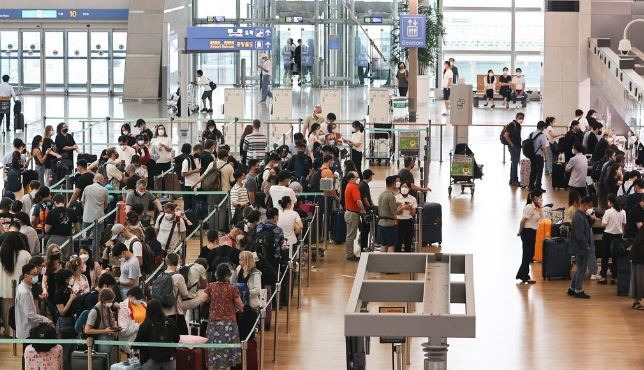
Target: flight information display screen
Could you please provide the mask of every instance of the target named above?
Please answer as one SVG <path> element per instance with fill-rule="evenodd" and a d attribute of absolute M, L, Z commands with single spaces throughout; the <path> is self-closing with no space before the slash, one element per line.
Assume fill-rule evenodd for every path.
<path fill-rule="evenodd" d="M 129 9 L 0 9 L 0 19 L 5 20 L 9 20 L 13 19 L 20 20 L 106 20 L 117 20 L 126 21 L 128 18 Z"/>

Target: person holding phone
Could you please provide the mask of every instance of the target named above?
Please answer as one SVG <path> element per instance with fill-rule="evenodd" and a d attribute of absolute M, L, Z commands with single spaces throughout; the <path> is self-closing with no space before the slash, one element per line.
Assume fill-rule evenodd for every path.
<path fill-rule="evenodd" d="M 101 340 L 114 340 L 122 328 L 119 327 L 112 310 L 114 303 L 115 295 L 112 289 L 102 289 L 99 294 L 99 302 L 90 309 L 83 331 L 86 336 L 92 336 L 96 339 Z M 103 353 L 113 353 L 113 346 L 97 345 L 96 351 Z M 115 361 L 107 361 L 110 363 Z"/>
<path fill-rule="evenodd" d="M 416 210 L 418 206 L 416 198 L 410 194 L 411 184 L 402 182 L 399 193 L 395 196 L 397 207 L 397 212 L 396 216 L 398 233 L 397 243 L 395 247 L 395 252 L 411 252 L 413 236 L 414 234 L 414 218 L 416 214 Z"/>

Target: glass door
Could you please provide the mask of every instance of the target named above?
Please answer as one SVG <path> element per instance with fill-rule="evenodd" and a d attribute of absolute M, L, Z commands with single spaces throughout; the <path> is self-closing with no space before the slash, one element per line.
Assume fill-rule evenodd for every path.
<path fill-rule="evenodd" d="M 127 32 L 123 31 L 113 31 L 112 38 L 112 77 L 113 91 L 123 92 L 124 75 L 125 69 L 125 62 L 127 46 Z"/>
<path fill-rule="evenodd" d="M 41 31 L 22 31 L 22 38 L 21 52 L 22 60 L 22 82 L 23 86 L 26 90 L 37 91 L 41 91 Z"/>
<path fill-rule="evenodd" d="M 110 89 L 110 70 L 109 66 L 110 58 L 110 54 L 109 31 L 95 31 L 91 33 L 90 40 L 91 60 L 91 92 L 108 92 Z"/>
<path fill-rule="evenodd" d="M 45 71 L 45 91 L 65 91 L 65 81 L 64 70 L 65 59 L 64 36 L 64 31 L 44 31 L 45 51 L 44 55 Z"/>
<path fill-rule="evenodd" d="M 19 85 L 18 56 L 18 31 L 0 31 L 0 75 L 10 75 L 10 83 L 13 85 Z"/>
<path fill-rule="evenodd" d="M 69 31 L 67 34 L 67 42 L 66 55 L 68 63 L 67 64 L 67 90 L 70 92 L 88 92 L 88 31 Z"/>

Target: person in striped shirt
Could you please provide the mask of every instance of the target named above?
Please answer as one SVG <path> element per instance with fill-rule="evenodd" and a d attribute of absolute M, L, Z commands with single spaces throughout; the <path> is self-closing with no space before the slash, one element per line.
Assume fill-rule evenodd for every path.
<path fill-rule="evenodd" d="M 245 171 L 238 169 L 234 171 L 233 176 L 235 180 L 235 183 L 230 192 L 231 206 L 234 220 L 236 211 L 237 212 L 239 206 L 239 211 L 246 207 L 250 205 L 248 191 L 244 185 L 246 177 Z"/>
<path fill-rule="evenodd" d="M 261 122 L 256 118 L 253 122 L 253 132 L 245 137 L 244 142 L 244 148 L 248 153 L 248 159 L 257 159 L 263 161 L 265 157 L 268 143 L 267 136 L 260 131 Z"/>

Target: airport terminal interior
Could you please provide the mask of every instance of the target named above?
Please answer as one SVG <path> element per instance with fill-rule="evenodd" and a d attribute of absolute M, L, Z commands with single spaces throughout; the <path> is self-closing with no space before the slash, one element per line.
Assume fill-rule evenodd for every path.
<path fill-rule="evenodd" d="M 4 177 L 0 207 L 0 369 L 62 370 L 365 369 L 644 369 L 644 300 L 644 196 L 644 143 L 640 142 L 644 117 L 644 1 L 638 0 L 99 0 L 0 0 L 0 120 Z M 105 274 L 113 278 L 105 288 L 98 283 Z"/>

